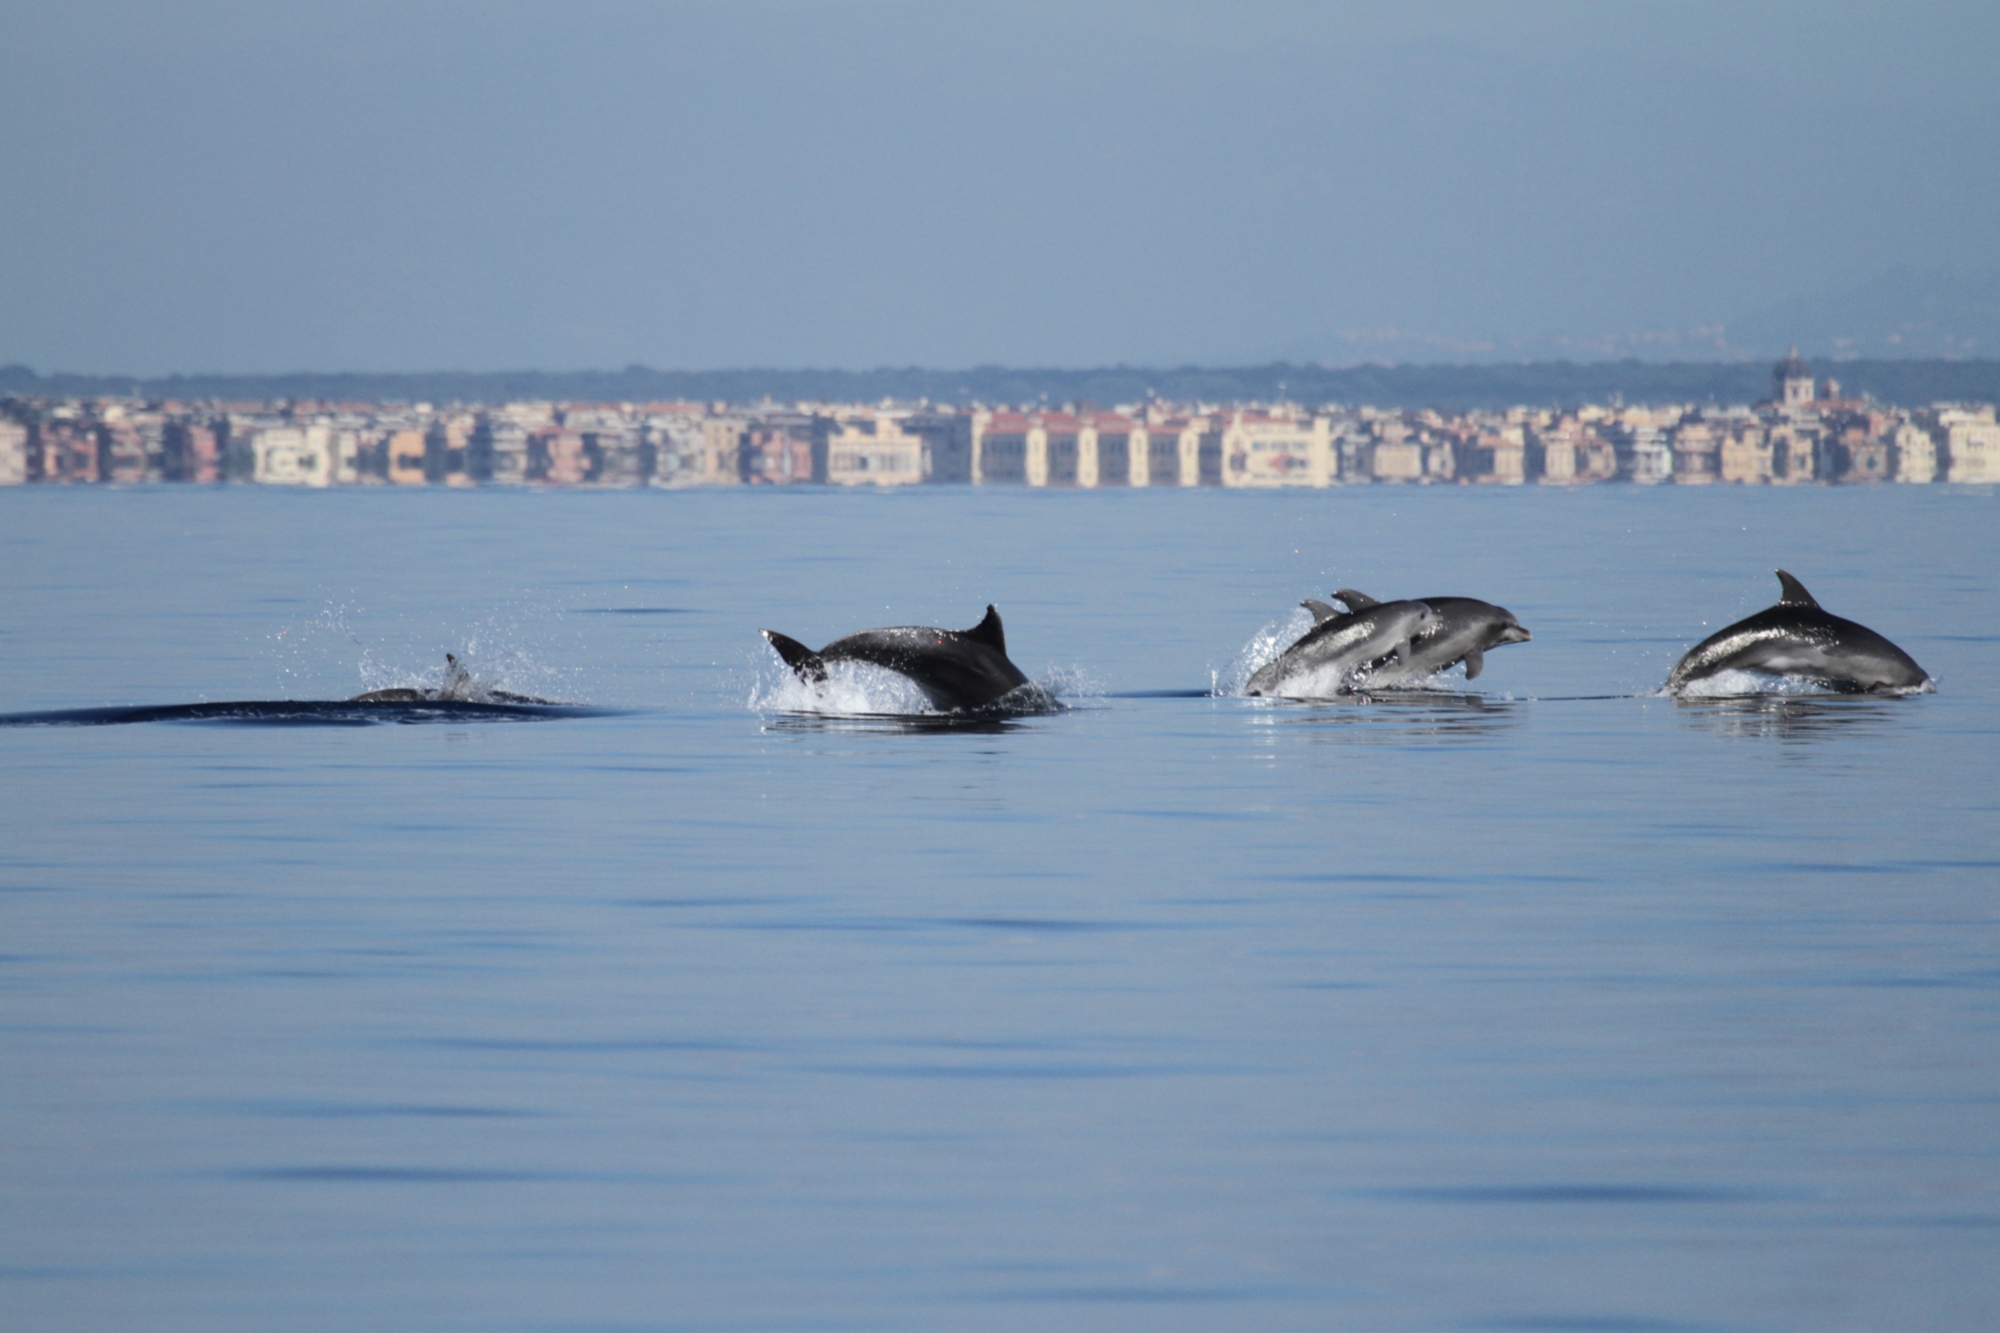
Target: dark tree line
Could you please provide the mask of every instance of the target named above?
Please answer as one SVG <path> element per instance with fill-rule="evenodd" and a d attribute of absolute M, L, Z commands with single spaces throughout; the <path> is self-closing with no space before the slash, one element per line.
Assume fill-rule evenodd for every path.
<path fill-rule="evenodd" d="M 675 372 L 633 365 L 618 371 L 176 375 L 158 378 L 57 374 L 41 375 L 24 366 L 0 367 L 0 395 L 67 397 L 137 396 L 149 399 L 318 400 L 485 403 L 515 400 L 761 402 L 927 400 L 941 404 L 1132 403 L 1154 398 L 1219 403 L 1288 401 L 1454 411 L 1519 405 L 1560 407 L 1591 403 L 1753 404 L 1770 396 L 1770 368 L 1765 362 L 1657 363 L 1625 362 L 1326 367 L 1281 363 L 1252 367 L 1043 369 L 985 366 L 962 370 L 887 368 L 863 371 L 762 369 Z M 1912 360 L 1825 361 L 1815 369 L 1840 381 L 1843 393 L 1906 408 L 1944 401 L 2000 402 L 2000 360 Z"/>

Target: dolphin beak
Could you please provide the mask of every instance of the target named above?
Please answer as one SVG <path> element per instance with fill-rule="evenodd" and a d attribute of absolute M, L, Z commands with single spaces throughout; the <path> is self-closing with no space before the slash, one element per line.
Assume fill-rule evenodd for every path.
<path fill-rule="evenodd" d="M 1527 628 L 1517 625 L 1510 625 L 1504 630 L 1500 641 L 1504 643 L 1515 643 L 1532 641 L 1532 634 Z"/>

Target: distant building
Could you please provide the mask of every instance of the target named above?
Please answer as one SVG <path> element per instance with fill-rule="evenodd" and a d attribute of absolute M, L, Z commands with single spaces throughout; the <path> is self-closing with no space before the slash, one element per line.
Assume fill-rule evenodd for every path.
<path fill-rule="evenodd" d="M 158 413 L 130 409 L 123 403 L 109 403 L 100 408 L 98 426 L 100 463 L 104 479 L 111 482 L 130 484 L 159 479 L 164 424 Z"/>
<path fill-rule="evenodd" d="M 222 456 L 218 432 L 212 424 L 200 421 L 182 420 L 170 424 L 164 435 L 162 478 L 168 481 L 208 484 L 219 480 Z"/>
<path fill-rule="evenodd" d="M 1616 451 L 1575 414 L 1565 413 L 1531 432 L 1528 466 L 1532 476 L 1547 485 L 1571 485 L 1606 481 L 1615 478 L 1617 471 Z"/>
<path fill-rule="evenodd" d="M 1771 460 L 1771 480 L 1777 484 L 1808 484 L 1817 480 L 1817 464 L 1819 429 L 1816 421 L 1781 420 L 1769 429 Z"/>
<path fill-rule="evenodd" d="M 1995 409 L 1990 405 L 1977 409 L 1950 408 L 1936 413 L 1937 426 L 1943 435 L 1949 469 L 1946 480 L 1955 484 L 1989 484 L 2000 481 L 2000 422 L 1996 422 Z"/>
<path fill-rule="evenodd" d="M 887 413 L 877 413 L 864 432 L 860 419 L 850 418 L 830 427 L 825 444 L 826 457 L 825 480 L 836 485 L 901 486 L 925 481 L 926 443 L 922 436 L 905 432 L 899 419 Z"/>
<path fill-rule="evenodd" d="M 1606 431 L 1613 443 L 1621 478 L 1639 484 L 1658 484 L 1671 481 L 1674 469 L 1674 455 L 1666 432 L 1683 414 L 1682 409 L 1659 410 L 1643 408 L 1625 408 L 1606 424 Z"/>
<path fill-rule="evenodd" d="M 94 427 L 81 419 L 81 409 L 67 408 L 38 423 L 31 439 L 30 479 L 44 482 L 67 483 L 95 483 L 100 479 L 99 442 Z"/>
<path fill-rule="evenodd" d="M 700 427 L 702 443 L 702 483 L 710 485 L 737 485 L 742 483 L 741 453 L 743 436 L 747 425 L 745 417 L 718 411 L 704 418 Z"/>
<path fill-rule="evenodd" d="M 1823 457 L 1820 472 L 1827 479 L 1845 484 L 1887 481 L 1892 477 L 1892 439 L 1896 422 L 1889 414 L 1857 404 L 1841 403 L 1828 418 L 1821 444 Z"/>
<path fill-rule="evenodd" d="M 972 481 L 973 431 L 973 414 L 948 410 L 925 409 L 913 413 L 902 420 L 900 430 L 921 439 L 924 446 L 924 480 L 933 484 L 963 484 Z"/>
<path fill-rule="evenodd" d="M 1197 416 L 1181 416 L 1149 411 L 1144 420 L 1143 439 L 1134 439 L 1129 446 L 1134 466 L 1130 474 L 1132 485 L 1193 487 L 1200 484 L 1201 441 L 1207 427 L 1207 419 Z"/>
<path fill-rule="evenodd" d="M 1938 453 L 1935 440 L 1929 431 L 1915 422 L 1908 422 L 1898 426 L 1893 438 L 1895 458 L 1895 480 L 1900 483 L 1929 484 L 1935 480 L 1938 470 Z"/>
<path fill-rule="evenodd" d="M 268 427 L 256 431 L 250 438 L 253 463 L 252 480 L 258 484 L 324 487 L 333 482 L 332 432 L 328 427 L 316 425 L 302 428 L 296 426 Z"/>
<path fill-rule="evenodd" d="M 550 424 L 531 431 L 528 436 L 528 476 L 530 480 L 551 485 L 571 486 L 582 484 L 586 479 L 589 467 L 582 434 L 559 425 Z M 397 479 L 392 469 L 390 476 L 392 482 Z"/>
<path fill-rule="evenodd" d="M 414 427 L 408 427 L 390 432 L 384 442 L 385 456 L 385 475 L 393 485 L 423 485 L 429 482 L 429 448 L 425 431 Z"/>
<path fill-rule="evenodd" d="M 1770 441 L 1761 425 L 1753 421 L 1735 426 L 1722 441 L 1719 450 L 1719 475 L 1722 482 L 1733 484 L 1769 484 L 1773 479 L 1773 455 Z"/>
<path fill-rule="evenodd" d="M 1373 481 L 1388 483 L 1414 482 L 1423 479 L 1425 472 L 1424 450 L 1421 441 L 1400 418 L 1387 418 L 1374 422 L 1373 443 L 1368 449 L 1368 475 Z"/>
<path fill-rule="evenodd" d="M 656 403 L 643 408 L 643 439 L 651 454 L 652 466 L 648 481 L 654 487 L 679 488 L 705 484 L 714 470 L 707 451 L 701 409 L 694 404 Z"/>
<path fill-rule="evenodd" d="M 1520 423 L 1506 423 L 1495 426 L 1475 427 L 1460 434 L 1454 445 L 1455 469 L 1459 481 L 1480 484 L 1521 485 L 1528 479 L 1529 457 L 1525 429 Z"/>
<path fill-rule="evenodd" d="M 1145 432 L 1138 419 L 1124 411 L 1092 413 L 1088 419 L 1092 435 L 1091 484 L 1100 487 L 1124 487 L 1147 484 L 1150 475 L 1145 454 Z"/>
<path fill-rule="evenodd" d="M 24 484 L 28 479 L 28 450 L 29 432 L 26 425 L 0 416 L 0 486 L 12 486 Z"/>
<path fill-rule="evenodd" d="M 1773 367 L 1773 405 L 1787 409 L 1803 409 L 1811 407 L 1816 398 L 1815 385 L 1810 366 L 1799 355 L 1794 345 L 1786 357 Z"/>
<path fill-rule="evenodd" d="M 1227 487 L 1271 488 L 1294 487 L 1327 487 L 1334 480 L 1338 466 L 1333 447 L 1330 422 L 1324 415 L 1307 418 L 1261 412 L 1237 411 L 1217 418 L 1202 438 L 1202 461 L 1206 482 L 1211 447 L 1215 461 L 1215 480 Z"/>
<path fill-rule="evenodd" d="M 825 467 L 816 458 L 817 423 L 813 417 L 802 413 L 765 411 L 754 414 L 741 433 L 738 458 L 741 481 L 746 484 L 796 484 L 825 480 Z"/>
<path fill-rule="evenodd" d="M 1008 411 L 974 413 L 972 432 L 971 482 L 976 485 L 1005 484 L 1027 484 L 1029 478 L 1028 459 L 1031 435 L 1036 437 L 1036 448 L 1040 448 L 1044 442 L 1038 421 L 1025 414 Z"/>
<path fill-rule="evenodd" d="M 1066 488 L 1095 484 L 1094 435 L 1082 419 L 1068 412 L 1047 412 L 1036 415 L 1026 461 L 1027 483 L 1032 486 Z M 1091 468 L 1087 481 L 1084 476 L 1083 465 L 1086 440 L 1090 442 Z"/>
<path fill-rule="evenodd" d="M 473 440 L 478 430 L 478 418 L 471 412 L 455 411 L 442 414 L 430 422 L 425 434 L 425 479 L 432 484 L 473 485 L 471 452 Z"/>

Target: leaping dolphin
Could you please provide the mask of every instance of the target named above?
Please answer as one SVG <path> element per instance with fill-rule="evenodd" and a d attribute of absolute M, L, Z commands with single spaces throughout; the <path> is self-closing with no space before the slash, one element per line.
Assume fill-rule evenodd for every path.
<path fill-rule="evenodd" d="M 1836 693 L 1895 693 L 1928 692 L 1936 687 L 1931 677 L 1903 650 L 1878 633 L 1856 623 L 1828 614 L 1793 575 L 1777 570 L 1782 593 L 1779 603 L 1722 629 L 1695 646 L 1675 665 L 1665 685 L 1669 693 L 1682 694 L 1692 685 L 1732 669 L 1807 680 Z"/>
<path fill-rule="evenodd" d="M 958 631 L 927 627 L 893 627 L 868 630 L 840 638 L 816 652 L 797 641 L 767 628 L 760 632 L 797 676 L 811 685 L 826 682 L 829 662 L 852 661 L 868 663 L 898 673 L 914 683 L 935 707 L 945 712 L 980 708 L 1027 684 L 1029 679 L 1007 656 L 1002 621 L 995 607 L 990 604 L 982 621 L 970 630 Z"/>
<path fill-rule="evenodd" d="M 1530 641 L 1533 635 L 1505 608 L 1470 597 L 1426 597 L 1415 599 L 1430 607 L 1435 619 L 1412 642 L 1410 652 L 1402 662 L 1383 663 L 1371 675 L 1369 685 L 1381 688 L 1427 679 L 1463 661 L 1468 682 L 1483 672 L 1485 651 L 1496 646 Z M 1342 589 L 1332 595 L 1356 612 L 1380 603 L 1354 589 Z M 1307 601 L 1316 618 L 1339 614 L 1323 602 Z"/>
<path fill-rule="evenodd" d="M 1272 661 L 1257 670 L 1245 684 L 1246 696 L 1322 697 L 1354 690 L 1373 679 L 1373 672 L 1388 663 L 1400 663 L 1408 657 L 1413 639 L 1434 619 L 1432 609 L 1418 601 L 1377 602 L 1342 615 L 1321 603 L 1303 603 L 1315 613 L 1316 624 Z"/>

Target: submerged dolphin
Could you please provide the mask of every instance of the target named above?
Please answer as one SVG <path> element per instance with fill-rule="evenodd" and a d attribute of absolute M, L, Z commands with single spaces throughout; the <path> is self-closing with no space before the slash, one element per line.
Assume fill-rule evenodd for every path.
<path fill-rule="evenodd" d="M 1415 599 L 1430 607 L 1435 620 L 1412 641 L 1411 651 L 1403 662 L 1384 664 L 1371 674 L 1370 684 L 1379 687 L 1424 680 L 1464 661 L 1467 681 L 1477 678 L 1483 670 L 1485 650 L 1496 646 L 1531 641 L 1532 634 L 1506 609 L 1477 599 L 1461 597 L 1426 597 Z M 1380 603 L 1353 589 L 1342 589 L 1332 595 L 1355 612 Z M 1307 601 L 1316 618 L 1338 614 L 1323 602 Z"/>
<path fill-rule="evenodd" d="M 1410 653 L 1412 640 L 1435 618 L 1431 609 L 1419 601 L 1377 602 L 1343 615 L 1322 604 L 1306 603 L 1318 622 L 1279 656 L 1256 671 L 1244 686 L 1248 696 L 1320 697 L 1354 690 L 1370 679 L 1378 664 L 1404 662 Z M 1332 614 L 1322 618 L 1321 609 Z"/>
<path fill-rule="evenodd" d="M 1799 678 L 1839 693 L 1882 693 L 1921 692 L 1935 688 L 1932 679 L 1904 650 L 1865 626 L 1827 614 L 1794 575 L 1778 570 L 1782 593 L 1779 603 L 1724 628 L 1696 645 L 1675 665 L 1665 685 L 1669 692 L 1681 694 L 1691 685 L 1725 671 L 1738 670 Z"/>
<path fill-rule="evenodd" d="M 453 653 L 447 653 L 444 677 L 439 688 L 393 687 L 365 692 L 347 702 L 360 703 L 400 703 L 437 702 L 518 704 L 546 705 L 553 701 L 504 690 L 487 688 L 479 684 Z"/>
<path fill-rule="evenodd" d="M 994 606 L 989 605 L 982 621 L 972 629 L 957 631 L 928 627 L 892 627 L 864 631 L 838 639 L 816 652 L 795 640 L 768 629 L 760 632 L 801 680 L 814 684 L 827 681 L 827 663 L 845 661 L 864 662 L 893 671 L 909 679 L 941 711 L 956 711 L 982 707 L 1028 683 L 1028 677 L 1007 657 L 1002 622 Z"/>

